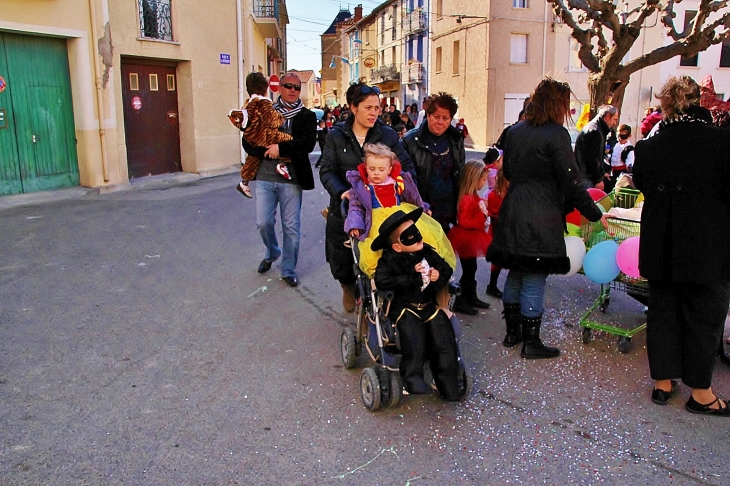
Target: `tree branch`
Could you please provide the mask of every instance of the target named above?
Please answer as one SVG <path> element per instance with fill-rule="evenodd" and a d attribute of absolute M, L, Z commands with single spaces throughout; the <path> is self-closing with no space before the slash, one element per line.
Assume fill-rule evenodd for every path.
<path fill-rule="evenodd" d="M 673 39 L 673 40 L 677 41 L 682 37 L 677 31 L 674 24 L 674 18 L 676 17 L 676 13 L 674 11 L 674 0 L 668 0 L 661 17 L 661 21 L 664 26 L 668 29 L 667 35 Z"/>

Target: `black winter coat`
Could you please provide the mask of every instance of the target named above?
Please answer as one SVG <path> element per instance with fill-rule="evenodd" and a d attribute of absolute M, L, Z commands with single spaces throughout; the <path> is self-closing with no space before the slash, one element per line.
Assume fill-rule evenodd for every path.
<path fill-rule="evenodd" d="M 321 161 L 320 178 L 323 185 L 330 195 L 329 211 L 335 211 L 339 214 L 341 195 L 351 188 L 346 176 L 347 171 L 357 170 L 357 166 L 363 162 L 363 151 L 352 131 L 353 117 L 349 117 L 346 121 L 338 123 L 328 133 Z M 365 143 L 381 143 L 387 146 L 393 151 L 400 162 L 403 170 L 409 172 L 415 177 L 415 170 L 410 157 L 404 149 L 399 137 L 395 131 L 377 119 L 374 126 L 367 132 Z"/>
<path fill-rule="evenodd" d="M 391 290 L 395 293 L 389 315 L 399 315 L 402 308 L 412 303 L 436 303 L 436 294 L 448 283 L 453 271 L 441 256 L 428 244 L 424 244 L 423 250 L 414 253 L 396 252 L 390 248 L 386 248 L 376 267 L 374 278 L 376 287 L 380 290 Z M 438 269 L 439 277 L 436 281 L 432 282 L 421 292 L 421 287 L 423 283 L 421 274 L 415 271 L 415 267 L 424 257 L 432 268 Z"/>
<path fill-rule="evenodd" d="M 663 125 L 655 135 L 636 144 L 633 177 L 635 185 L 645 196 L 642 212 L 639 260 L 640 274 L 647 279 L 668 282 L 710 284 L 730 281 L 730 130 L 696 122 L 686 122 Z"/>
<path fill-rule="evenodd" d="M 581 175 L 584 181 L 588 181 L 594 185 L 604 180 L 603 162 L 605 157 L 606 140 L 610 130 L 608 126 L 603 119 L 597 116 L 587 123 L 576 139 L 575 148 L 575 159 Z"/>
<path fill-rule="evenodd" d="M 291 165 L 294 169 L 297 181 L 303 190 L 309 190 L 314 189 L 314 181 L 311 164 L 309 160 L 309 153 L 312 152 L 317 141 L 316 114 L 308 109 L 304 108 L 292 118 L 291 133 L 293 140 L 279 144 L 280 157 L 291 158 Z M 245 151 L 254 156 L 263 159 L 266 148 L 252 146 L 242 138 L 242 144 Z"/>
<path fill-rule="evenodd" d="M 565 214 L 575 208 L 591 221 L 598 221 L 603 215 L 581 184 L 571 147 L 569 132 L 562 126 L 554 122 L 537 128 L 522 121 L 513 126 L 506 135 L 503 168 L 505 177 L 509 180 L 510 185 L 499 212 L 499 225 L 495 228 L 494 239 L 488 249 L 487 260 L 500 267 L 539 273 L 567 273 L 570 268 L 564 241 Z"/>
<path fill-rule="evenodd" d="M 428 130 L 428 123 L 425 119 L 421 125 L 407 132 L 403 138 L 403 143 L 414 163 L 417 175 L 416 180 L 419 193 L 424 201 L 430 204 L 434 201 L 428 190 L 428 181 L 431 176 L 432 166 L 431 162 L 432 152 L 424 143 L 426 131 Z M 449 138 L 450 151 L 454 161 L 452 176 L 454 183 L 454 205 L 452 214 L 457 215 L 459 181 L 465 162 L 464 138 L 462 132 L 450 125 L 445 133 Z"/>

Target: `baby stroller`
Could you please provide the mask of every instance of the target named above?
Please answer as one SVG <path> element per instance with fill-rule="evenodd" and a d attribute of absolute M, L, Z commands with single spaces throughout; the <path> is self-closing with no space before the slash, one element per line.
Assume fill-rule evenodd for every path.
<path fill-rule="evenodd" d="M 350 238 L 349 244 L 353 253 L 357 304 L 355 314 L 355 327 L 348 326 L 342 331 L 340 339 L 340 350 L 343 363 L 346 369 L 354 369 L 358 357 L 366 350 L 373 364 L 363 369 L 360 379 L 360 393 L 364 406 L 371 411 L 375 411 L 383 406 L 392 408 L 399 406 L 403 396 L 403 386 L 399 370 L 400 356 L 399 334 L 395 323 L 387 319 L 388 307 L 394 295 L 392 291 L 380 291 L 375 288 L 374 281 L 360 269 L 358 243 L 357 238 Z M 454 314 L 451 319 L 457 343 L 459 370 L 459 384 L 460 396 L 465 396 L 468 391 L 468 378 L 465 365 L 459 349 L 460 327 Z M 459 285 L 451 281 L 448 286 L 449 294 L 449 309 L 451 309 L 454 299 L 460 292 Z M 342 205 L 343 219 L 347 214 L 346 199 Z"/>

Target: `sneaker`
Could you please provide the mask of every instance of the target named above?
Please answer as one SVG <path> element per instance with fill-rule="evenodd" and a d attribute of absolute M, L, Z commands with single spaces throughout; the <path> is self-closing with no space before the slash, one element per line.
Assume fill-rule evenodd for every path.
<path fill-rule="evenodd" d="M 286 179 L 291 181 L 291 176 L 286 165 L 287 164 L 277 164 L 276 168 L 276 172 Z"/>
<path fill-rule="evenodd" d="M 237 190 L 243 195 L 248 198 L 252 198 L 252 193 L 248 185 L 249 184 L 245 184 L 241 181 L 236 187 Z"/>

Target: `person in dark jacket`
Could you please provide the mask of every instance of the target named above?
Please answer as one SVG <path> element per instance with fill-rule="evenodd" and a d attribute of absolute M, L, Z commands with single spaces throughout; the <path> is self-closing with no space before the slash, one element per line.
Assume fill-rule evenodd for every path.
<path fill-rule="evenodd" d="M 606 105 L 600 107 L 595 118 L 588 122 L 578 136 L 575 143 L 575 158 L 585 188 L 595 187 L 604 190 L 604 182 L 610 175 L 604 168 L 604 160 L 606 156 L 606 144 L 610 131 L 617 126 L 619 117 L 618 111 L 614 106 Z"/>
<path fill-rule="evenodd" d="M 377 289 L 393 291 L 394 297 L 389 307 L 388 318 L 396 323 L 400 337 L 401 359 L 399 368 L 405 389 L 412 394 L 430 394 L 431 388 L 424 379 L 424 364 L 428 361 L 438 390 L 444 399 L 454 401 L 461 398 L 458 381 L 459 369 L 456 339 L 449 317 L 436 303 L 438 292 L 448 284 L 452 269 L 434 249 L 425 243 L 415 223 L 423 213 L 423 208 L 418 208 L 408 213 L 398 210 L 387 218 L 381 225 L 372 246 L 372 251 L 383 250 L 383 254 L 377 265 L 374 278 Z"/>
<path fill-rule="evenodd" d="M 273 262 L 282 256 L 281 277 L 289 286 L 295 287 L 299 283 L 296 271 L 299 250 L 302 191 L 314 189 L 314 179 L 309 157 L 316 143 L 316 114 L 304 107 L 299 97 L 301 92 L 301 81 L 295 73 L 287 73 L 281 79 L 281 94 L 274 106 L 286 119 L 281 129 L 293 136 L 292 140 L 263 148 L 251 146 L 243 139 L 242 143 L 245 151 L 261 159 L 261 164 L 256 177 L 256 216 L 257 226 L 266 249 L 265 255 L 258 268 L 258 273 L 264 273 L 270 270 Z M 283 179 L 276 171 L 278 157 L 290 158 L 290 179 Z M 281 216 L 281 223 L 283 235 L 283 248 L 279 247 L 275 230 L 277 205 Z"/>
<path fill-rule="evenodd" d="M 458 109 L 455 99 L 448 93 L 440 92 L 425 99 L 424 103 L 426 114 L 424 122 L 419 126 L 407 132 L 403 139 L 404 147 L 414 161 L 417 174 L 417 186 L 423 200 L 429 204 L 433 218 L 441 224 L 447 234 L 451 226 L 456 224 L 459 182 L 465 162 L 464 138 L 461 132 L 450 124 Z M 453 311 L 477 316 L 478 312 L 476 307 L 488 309 L 489 304 L 477 298 L 476 280 L 462 280 L 460 284 L 462 291 L 454 303 Z"/>
<path fill-rule="evenodd" d="M 633 181 L 645 197 L 642 211 L 639 265 L 640 274 L 648 280 L 650 302 L 647 319 L 647 351 L 651 376 L 656 381 L 651 395 L 654 403 L 664 405 L 676 391 L 678 378 L 693 391 L 685 407 L 689 412 L 730 417 L 729 401 L 717 398 L 711 387 L 714 365 L 721 343 L 730 297 L 730 130 L 713 127 L 710 112 L 699 106 L 700 89 L 690 76 L 671 77 L 658 94 L 664 117 L 656 134 L 636 144 Z"/>
<path fill-rule="evenodd" d="M 606 219 L 581 184 L 577 171 L 568 131 L 563 125 L 569 112 L 571 91 L 569 85 L 546 77 L 535 89 L 523 120 L 512 127 L 505 136 L 503 170 L 510 185 L 500 209 L 499 222 L 487 254 L 487 260 L 500 267 L 509 269 L 503 296 L 504 315 L 507 331 L 503 345 L 511 347 L 522 341 L 521 357 L 526 358 L 550 358 L 559 356 L 559 349 L 545 346 L 540 339 L 544 292 L 547 276 L 552 273 L 565 274 L 571 269 L 564 242 L 565 214 L 576 208 L 591 221 L 601 220 L 606 228 Z"/>
<path fill-rule="evenodd" d="M 343 307 L 348 313 L 355 310 L 355 275 L 353 271 L 353 258 L 350 248 L 344 245 L 349 244 L 349 238 L 344 229 L 344 219 L 340 210 L 341 200 L 349 196 L 350 185 L 346 175 L 348 171 L 357 170 L 358 165 L 363 162 L 363 153 L 362 146 L 366 143 L 382 143 L 394 152 L 401 164 L 402 170 L 409 172 L 415 177 L 415 171 L 410 157 L 404 149 L 396 132 L 378 120 L 381 109 L 379 88 L 361 82 L 350 85 L 345 96 L 353 114 L 344 122 L 339 123 L 331 129 L 327 137 L 320 170 L 320 180 L 330 195 L 330 200 L 326 226 L 325 245 L 326 258 L 333 276 L 341 284 L 343 291 Z"/>

